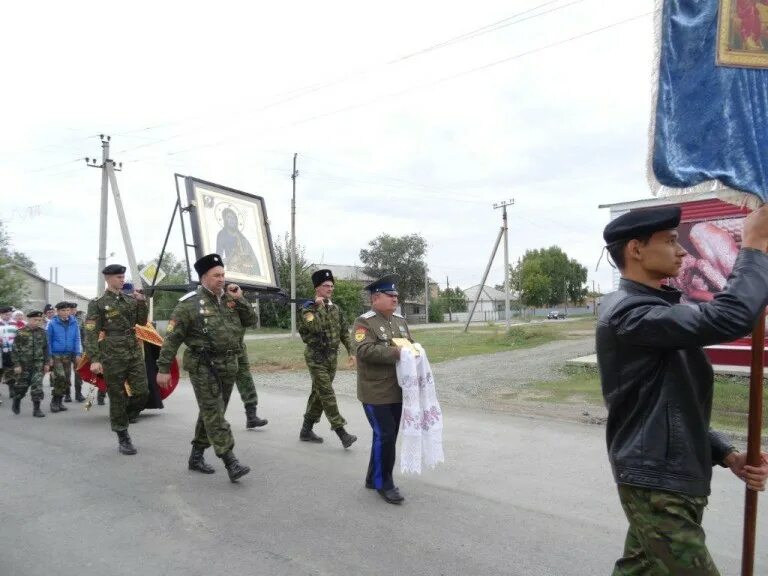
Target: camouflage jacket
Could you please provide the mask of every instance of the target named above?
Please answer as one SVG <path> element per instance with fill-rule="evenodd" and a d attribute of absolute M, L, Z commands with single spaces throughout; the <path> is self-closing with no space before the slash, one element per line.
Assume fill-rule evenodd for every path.
<path fill-rule="evenodd" d="M 354 350 L 346 323 L 342 311 L 336 304 L 318 305 L 313 301 L 308 301 L 302 308 L 300 317 L 299 332 L 303 341 L 307 346 L 307 353 L 321 361 L 336 353 L 341 342 L 350 356 L 354 354 Z"/>
<path fill-rule="evenodd" d="M 39 368 L 48 363 L 50 358 L 48 349 L 47 336 L 46 332 L 42 327 L 33 329 L 29 327 L 24 327 L 17 332 L 14 347 L 11 353 L 14 367 L 20 367 L 24 370 L 28 370 L 35 367 Z"/>
<path fill-rule="evenodd" d="M 106 290 L 102 296 L 90 301 L 86 315 L 85 326 L 86 337 L 85 344 L 85 351 L 88 355 L 91 362 L 102 362 L 106 359 L 119 359 L 125 356 L 134 354 L 141 349 L 135 335 L 134 326 L 138 324 L 144 326 L 148 320 L 148 306 L 146 301 L 140 301 L 131 296 Z M 103 340 L 99 338 L 103 332 Z"/>
<path fill-rule="evenodd" d="M 186 345 L 188 351 L 193 355 L 204 349 L 215 358 L 241 351 L 244 327 L 256 325 L 257 318 L 252 306 L 243 297 L 234 298 L 226 292 L 219 298 L 202 286 L 182 297 L 173 312 L 168 326 L 158 362 L 159 373 L 168 373 L 173 359 L 182 343 Z"/>
<path fill-rule="evenodd" d="M 397 381 L 396 364 L 399 359 L 399 353 L 391 342 L 392 338 L 404 338 L 413 342 L 405 320 L 400 314 L 393 314 L 390 319 L 372 310 L 356 318 L 353 330 L 355 341 L 357 345 L 357 397 L 361 402 L 369 404 L 386 404 L 402 402 L 402 392 Z"/>

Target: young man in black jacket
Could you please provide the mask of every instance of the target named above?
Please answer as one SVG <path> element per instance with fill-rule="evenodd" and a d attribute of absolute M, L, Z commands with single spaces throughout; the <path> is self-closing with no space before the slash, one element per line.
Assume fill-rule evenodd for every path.
<path fill-rule="evenodd" d="M 608 452 L 623 509 L 630 523 L 623 556 L 616 564 L 613 575 L 668 574 L 719 575 L 706 547 L 701 521 L 708 498 L 713 464 L 728 467 L 753 490 L 764 490 L 768 473 L 768 455 L 764 453 L 761 467 L 746 466 L 746 455 L 737 452 L 723 435 L 709 429 L 713 391 L 713 371 L 702 347 L 739 338 L 749 333 L 768 302 L 768 207 L 755 211 L 745 220 L 742 245 L 725 289 L 710 302 L 695 306 L 680 303 L 681 292 L 665 286 L 662 281 L 678 274 L 687 251 L 678 243 L 677 227 L 682 214 L 678 206 L 632 211 L 613 220 L 603 231 L 607 249 L 621 273 L 620 289 L 603 299 L 596 335 L 596 345 L 602 389 L 608 410 L 607 433 Z"/>

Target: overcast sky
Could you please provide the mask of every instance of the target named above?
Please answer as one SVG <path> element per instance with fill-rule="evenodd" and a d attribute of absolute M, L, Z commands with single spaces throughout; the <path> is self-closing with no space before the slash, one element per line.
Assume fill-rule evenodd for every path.
<path fill-rule="evenodd" d="M 138 260 L 148 260 L 159 253 L 175 201 L 174 172 L 194 176 L 264 197 L 274 237 L 290 230 L 292 153 L 298 152 L 297 239 L 311 262 L 359 264 L 359 250 L 379 234 L 422 234 L 429 244 L 428 263 L 431 278 L 465 288 L 480 282 L 502 220 L 493 203 L 514 197 L 515 204 L 509 211 L 511 261 L 530 249 L 557 245 L 589 268 L 589 280 L 608 288 L 612 274 L 605 262 L 595 274 L 608 212 L 597 205 L 650 197 L 645 180 L 653 46 L 653 0 L 513 0 L 477 2 L 395 1 L 386 3 L 352 2 L 86 2 L 14 3 L 5 7 L 0 49 L 4 55 L 0 142 L 0 219 L 6 224 L 15 248 L 32 257 L 43 277 L 57 265 L 60 283 L 91 297 L 95 293 L 101 172 L 85 166 L 84 156 L 101 157 L 100 133 L 112 135 L 112 158 L 124 164 L 117 176 Z M 108 262 L 127 263 L 113 204 L 109 207 Z M 487 283 L 504 281 L 501 249 Z M 171 237 L 171 252 L 183 255 L 179 228 Z"/>

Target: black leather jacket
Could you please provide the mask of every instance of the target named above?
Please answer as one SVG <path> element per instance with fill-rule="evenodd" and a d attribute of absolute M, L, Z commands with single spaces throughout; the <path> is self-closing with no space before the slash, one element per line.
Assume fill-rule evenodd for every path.
<path fill-rule="evenodd" d="M 713 462 L 719 465 L 732 448 L 725 436 L 709 429 L 713 390 L 713 370 L 701 347 L 733 340 L 750 332 L 756 319 L 768 302 L 768 256 L 757 250 L 741 249 L 725 289 L 712 302 L 696 306 L 680 304 L 680 292 L 670 288 L 656 289 L 622 278 L 618 290 L 605 298 L 602 304 L 596 334 L 596 348 L 603 394 L 608 409 L 607 434 L 608 453 L 617 483 L 684 493 L 693 496 L 709 496 Z"/>

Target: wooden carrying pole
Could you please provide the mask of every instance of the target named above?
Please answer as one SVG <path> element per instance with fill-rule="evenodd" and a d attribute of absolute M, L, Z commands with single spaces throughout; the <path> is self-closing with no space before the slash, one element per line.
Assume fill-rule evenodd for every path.
<path fill-rule="evenodd" d="M 747 455 L 747 464 L 754 466 L 759 466 L 761 461 L 761 436 L 763 405 L 762 407 L 764 363 L 765 318 L 764 312 L 758 320 L 752 335 L 752 348 L 750 380 Z M 758 498 L 758 492 L 746 487 L 745 492 L 745 505 L 743 539 L 742 566 L 741 576 L 753 576 L 754 570 L 754 563 Z"/>

